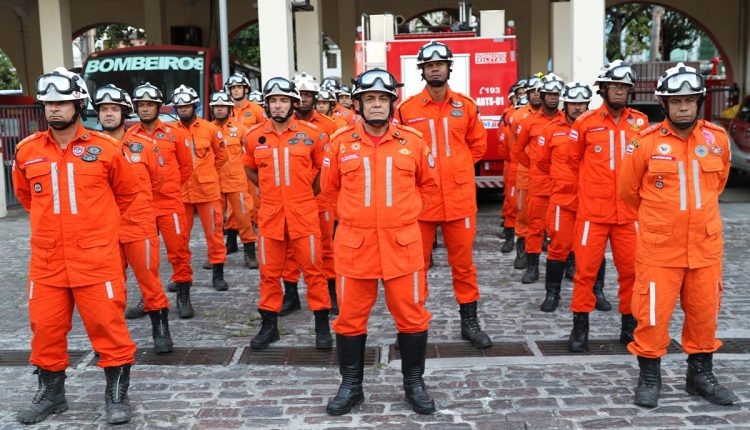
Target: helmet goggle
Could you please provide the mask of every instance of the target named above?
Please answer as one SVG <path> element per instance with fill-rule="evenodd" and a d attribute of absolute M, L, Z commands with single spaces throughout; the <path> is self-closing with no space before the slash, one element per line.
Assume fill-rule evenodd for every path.
<path fill-rule="evenodd" d="M 321 88 L 328 88 L 334 90 L 338 89 L 338 84 L 335 79 L 331 78 L 326 78 L 322 81 L 321 86 Z"/>
<path fill-rule="evenodd" d="M 605 73 L 605 77 L 615 80 L 621 81 L 624 80 L 631 82 L 636 82 L 636 72 L 630 65 L 624 64 L 614 68 L 610 70 Z"/>
<path fill-rule="evenodd" d="M 46 95 L 53 86 L 58 94 L 67 94 L 65 95 L 81 90 L 80 86 L 73 81 L 78 79 L 77 77 L 71 78 L 55 72 L 42 75 L 37 79 L 36 86 L 36 93 L 39 95 Z"/>
<path fill-rule="evenodd" d="M 234 104 L 227 93 L 223 92 L 216 92 L 211 95 L 209 106 L 234 106 Z"/>
<path fill-rule="evenodd" d="M 569 101 L 579 101 L 583 102 L 588 101 L 592 98 L 593 94 L 592 90 L 589 87 L 581 85 L 582 86 L 566 87 L 564 93 L 563 98 Z"/>
<path fill-rule="evenodd" d="M 186 93 L 184 93 L 174 94 L 172 100 L 173 104 L 178 105 L 182 105 L 191 104 L 195 103 L 195 102 L 190 94 Z"/>
<path fill-rule="evenodd" d="M 381 91 L 386 92 L 398 98 L 397 88 L 403 86 L 403 84 L 399 84 L 395 79 L 388 71 L 381 69 L 371 69 L 359 75 L 356 81 L 353 81 L 356 89 L 353 93 L 353 95 L 368 91 Z"/>
<path fill-rule="evenodd" d="M 676 74 L 665 79 L 657 89 L 659 91 L 669 93 L 676 93 L 682 90 L 686 85 L 688 89 L 698 93 L 704 91 L 704 84 L 702 76 L 696 73 L 685 71 Z"/>
<path fill-rule="evenodd" d="M 263 93 L 269 93 L 275 86 L 279 90 L 285 92 L 293 92 L 295 87 L 294 87 L 293 83 L 283 78 L 273 78 L 266 82 Z"/>
<path fill-rule="evenodd" d="M 318 100 L 323 101 L 335 102 L 337 101 L 336 96 L 333 92 L 327 89 L 321 89 L 319 93 Z"/>
<path fill-rule="evenodd" d="M 530 90 L 539 89 L 540 87 L 542 82 L 540 77 L 534 76 L 527 80 L 525 87 L 527 89 L 532 89 Z"/>
<path fill-rule="evenodd" d="M 526 105 L 529 103 L 528 97 L 526 95 L 522 95 L 524 96 L 519 97 L 517 101 L 516 102 L 516 106 L 518 107 Z"/>
<path fill-rule="evenodd" d="M 161 91 L 153 85 L 147 83 L 136 88 L 133 93 L 133 97 L 135 101 L 142 100 L 150 100 L 154 101 L 161 102 L 163 98 Z"/>
<path fill-rule="evenodd" d="M 541 88 L 541 92 L 557 93 L 561 93 L 565 84 L 561 81 L 557 80 L 550 80 L 543 83 Z"/>
<path fill-rule="evenodd" d="M 120 89 L 113 86 L 108 85 L 97 89 L 95 96 L 95 104 L 97 105 L 110 102 L 108 103 L 123 104 L 130 105 L 130 101 L 129 101 L 126 93 Z"/>
<path fill-rule="evenodd" d="M 246 86 L 248 85 L 246 81 L 245 77 L 239 74 L 234 74 L 227 79 L 226 85 L 227 87 L 236 86 Z"/>
<path fill-rule="evenodd" d="M 446 45 L 436 42 L 431 42 L 420 49 L 417 60 L 419 64 L 434 61 L 450 61 L 452 58 L 452 54 L 450 50 Z"/>
<path fill-rule="evenodd" d="M 250 100 L 257 103 L 261 103 L 263 98 L 261 93 L 258 91 L 252 91 L 248 96 L 249 100 Z"/>

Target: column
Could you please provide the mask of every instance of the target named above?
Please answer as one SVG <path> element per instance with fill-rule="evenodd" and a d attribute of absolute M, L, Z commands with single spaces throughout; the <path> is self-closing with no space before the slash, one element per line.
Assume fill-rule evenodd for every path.
<path fill-rule="evenodd" d="M 571 0 L 570 12 L 571 20 L 572 79 L 592 85 L 595 78 L 604 63 L 604 51 L 605 0 Z M 595 108 L 601 105 L 601 99 L 595 95 L 590 107 Z"/>
<path fill-rule="evenodd" d="M 44 73 L 51 72 L 54 68 L 62 66 L 69 68 L 73 66 L 72 43 L 72 34 L 70 18 L 70 9 L 69 0 L 38 0 L 39 12 L 39 22 L 42 53 L 42 62 Z"/>
<path fill-rule="evenodd" d="M 571 56 L 572 52 L 571 39 L 571 27 L 570 2 L 556 2 L 551 4 L 552 10 L 552 38 L 551 42 L 552 48 L 552 71 L 567 81 L 571 80 L 572 72 Z"/>
<path fill-rule="evenodd" d="M 170 42 L 166 22 L 166 5 L 165 0 L 143 0 L 145 24 L 144 29 L 146 33 L 147 41 L 148 45 L 156 45 L 167 44 Z"/>
<path fill-rule="evenodd" d="M 323 49 L 322 38 L 321 5 L 319 0 L 311 0 L 310 4 L 314 7 L 314 11 L 310 12 L 300 11 L 295 13 L 295 32 L 296 36 L 295 41 L 296 49 L 297 71 L 302 72 L 306 72 L 316 77 L 319 83 L 322 79 L 322 53 Z"/>
<path fill-rule="evenodd" d="M 263 81 L 279 76 L 290 79 L 294 69 L 292 30 L 292 16 L 291 5 L 289 1 L 271 0 L 258 0 L 258 12 L 261 64 L 261 73 Z"/>

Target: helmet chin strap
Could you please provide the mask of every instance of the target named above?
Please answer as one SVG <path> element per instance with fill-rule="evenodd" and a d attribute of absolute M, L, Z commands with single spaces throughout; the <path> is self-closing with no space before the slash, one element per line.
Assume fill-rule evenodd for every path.
<path fill-rule="evenodd" d="M 270 108 L 267 104 L 265 108 L 266 115 L 274 121 L 278 123 L 283 123 L 290 119 L 292 116 L 294 112 L 294 107 L 290 107 L 286 114 L 283 116 L 275 115 L 277 116 L 272 116 L 270 112 Z"/>
<path fill-rule="evenodd" d="M 673 121 L 669 115 L 668 109 L 665 107 L 666 101 L 662 99 L 660 102 L 660 106 L 661 110 L 665 117 L 671 125 L 678 129 L 683 130 L 689 129 L 694 126 L 698 119 L 698 113 L 692 120 L 688 122 L 677 122 Z M 698 104 L 698 112 L 703 104 L 703 98 L 701 98 Z"/>
<path fill-rule="evenodd" d="M 391 101 L 389 109 L 389 113 L 387 119 L 368 119 L 365 115 L 361 108 L 362 103 L 360 99 L 360 109 L 358 109 L 356 113 L 362 118 L 365 123 L 374 127 L 380 127 L 388 123 L 394 114 L 394 100 Z"/>
<path fill-rule="evenodd" d="M 86 117 L 82 109 L 81 105 L 77 104 L 75 108 L 75 112 L 70 121 L 48 121 L 48 125 L 55 130 L 59 131 L 64 130 L 78 122 L 79 117 L 82 117 L 85 121 Z"/>

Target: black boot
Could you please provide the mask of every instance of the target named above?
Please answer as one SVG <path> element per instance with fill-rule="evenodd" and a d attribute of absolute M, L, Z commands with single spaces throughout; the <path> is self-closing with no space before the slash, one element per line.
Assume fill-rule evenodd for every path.
<path fill-rule="evenodd" d="M 632 314 L 623 314 L 621 318 L 621 323 L 620 342 L 627 345 L 629 343 L 633 341 L 633 333 L 637 325 L 637 321 Z"/>
<path fill-rule="evenodd" d="M 329 309 L 314 311 L 315 319 L 315 334 L 316 332 L 315 345 L 316 349 L 332 349 L 333 345 L 333 340 L 330 332 L 329 319 Z"/>
<path fill-rule="evenodd" d="M 597 278 L 594 284 L 593 289 L 596 299 L 596 309 L 600 311 L 609 311 L 612 309 L 612 305 L 610 303 L 606 298 L 603 293 L 604 282 L 606 266 L 606 259 L 602 259 L 602 262 L 598 271 Z"/>
<path fill-rule="evenodd" d="M 202 269 L 207 270 L 211 270 L 213 267 L 212 263 L 208 262 L 210 261 L 205 261 L 201 266 Z"/>
<path fill-rule="evenodd" d="M 501 248 L 501 253 L 509 253 L 513 250 L 515 239 L 515 228 L 503 228 L 503 237 L 505 241 Z"/>
<path fill-rule="evenodd" d="M 213 271 L 212 280 L 213 288 L 218 291 L 224 291 L 228 289 L 228 283 L 224 279 L 224 272 L 223 274 L 224 264 L 222 263 L 213 264 Z"/>
<path fill-rule="evenodd" d="M 167 286 L 168 293 L 169 292 L 176 292 L 177 290 L 177 283 L 173 281 L 170 281 Z"/>
<path fill-rule="evenodd" d="M 184 282 L 180 283 L 177 283 L 177 309 L 179 318 L 185 319 L 187 318 L 191 318 L 194 316 L 194 312 L 191 300 L 190 294 L 191 282 Z"/>
<path fill-rule="evenodd" d="M 588 313 L 582 312 L 575 312 L 573 321 L 574 325 L 568 341 L 568 348 L 570 352 L 584 352 L 587 348 L 589 328 L 589 322 Z"/>
<path fill-rule="evenodd" d="M 238 234 L 238 230 L 232 229 L 225 230 L 226 238 L 226 242 L 225 246 L 227 255 L 232 254 L 238 252 L 237 238 Z"/>
<path fill-rule="evenodd" d="M 279 340 L 280 338 L 277 323 L 277 313 L 268 310 L 258 309 L 262 319 L 260 332 L 251 340 L 251 348 L 258 350 L 266 349 L 270 344 Z"/>
<path fill-rule="evenodd" d="M 336 396 L 329 401 L 326 408 L 327 413 L 331 415 L 342 415 L 350 412 L 353 407 L 365 401 L 362 386 L 364 367 L 364 356 L 367 334 L 355 336 L 343 336 L 336 333 L 336 349 L 338 360 L 340 373 L 342 377 L 342 381 L 337 392 Z"/>
<path fill-rule="evenodd" d="M 152 325 L 152 335 L 154 343 L 154 348 L 157 353 L 165 353 L 172 352 L 173 348 L 173 342 L 169 330 L 168 308 L 164 308 L 159 310 L 150 312 L 149 313 Z"/>
<path fill-rule="evenodd" d="M 477 301 L 465 304 L 460 304 L 461 330 L 461 338 L 471 341 L 472 345 L 478 348 L 486 348 L 492 346 L 492 342 L 489 336 L 481 330 L 477 315 Z"/>
<path fill-rule="evenodd" d="M 575 256 L 573 252 L 571 251 L 568 256 L 566 261 L 565 274 L 565 278 L 571 280 L 573 280 L 575 275 Z"/>
<path fill-rule="evenodd" d="M 30 424 L 37 423 L 45 419 L 52 413 L 61 413 L 68 409 L 68 405 L 65 396 L 64 382 L 66 378 L 65 371 L 53 372 L 48 371 L 38 367 L 35 372 L 38 376 L 38 389 L 30 405 L 17 413 L 17 421 L 24 424 Z"/>
<path fill-rule="evenodd" d="M 690 354 L 687 359 L 688 365 L 686 381 L 686 391 L 692 395 L 700 395 L 712 403 L 719 405 L 731 405 L 739 402 L 739 398 L 730 390 L 719 384 L 713 372 L 712 359 L 712 353 L 699 353 L 695 354 Z"/>
<path fill-rule="evenodd" d="M 243 243 L 244 257 L 244 263 L 246 268 L 251 269 L 259 269 L 259 263 L 256 256 L 255 246 L 254 242 Z"/>
<path fill-rule="evenodd" d="M 423 375 L 425 368 L 425 361 L 428 336 L 428 331 L 410 334 L 404 333 L 398 333 L 398 341 L 400 345 L 400 350 L 402 365 L 403 382 L 405 393 L 405 400 L 412 405 L 412 409 L 419 414 L 430 414 L 434 413 L 436 409 L 434 401 L 426 389 L 423 379 Z"/>
<path fill-rule="evenodd" d="M 554 312 L 559 304 L 560 298 L 561 285 L 563 278 L 563 273 L 565 269 L 565 262 L 561 261 L 549 260 L 546 261 L 545 282 L 546 297 L 540 306 L 540 310 L 544 312 Z"/>
<path fill-rule="evenodd" d="M 298 286 L 297 282 L 283 281 L 285 293 L 284 291 L 281 311 L 279 312 L 279 316 L 286 316 L 296 311 L 301 309 L 300 299 L 298 293 Z"/>
<path fill-rule="evenodd" d="M 539 261 L 540 253 L 528 253 L 527 256 L 527 262 L 526 271 L 522 277 L 521 283 L 528 284 L 536 282 L 539 278 Z"/>
<path fill-rule="evenodd" d="M 120 424 L 129 422 L 131 418 L 131 411 L 128 397 L 128 393 L 130 370 L 131 364 L 120 365 L 122 366 L 104 368 L 106 378 L 105 401 L 105 408 L 107 416 L 107 422 L 110 424 Z"/>
<path fill-rule="evenodd" d="M 648 358 L 640 356 L 637 357 L 640 370 L 639 380 L 635 392 L 635 396 L 634 403 L 640 406 L 652 408 L 657 406 L 661 388 L 660 358 Z"/>
<path fill-rule="evenodd" d="M 139 302 L 136 305 L 127 307 L 124 315 L 126 319 L 138 319 L 143 317 L 147 314 L 144 309 L 143 299 L 141 298 Z"/>
<path fill-rule="evenodd" d="M 339 312 L 339 307 L 337 302 L 336 283 L 336 279 L 331 277 L 328 281 L 328 290 L 331 302 L 332 307 L 329 313 L 333 316 L 338 316 Z"/>
<path fill-rule="evenodd" d="M 514 262 L 514 269 L 526 269 L 527 265 L 527 255 L 525 249 L 525 238 L 518 238 L 516 242 L 516 256 Z"/>

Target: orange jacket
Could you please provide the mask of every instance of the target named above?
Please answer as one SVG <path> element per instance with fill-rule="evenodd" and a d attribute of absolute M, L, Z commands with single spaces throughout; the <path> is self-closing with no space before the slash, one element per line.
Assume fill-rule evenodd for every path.
<path fill-rule="evenodd" d="M 419 219 L 429 221 L 449 221 L 474 215 L 477 211 L 474 164 L 482 158 L 487 149 L 487 133 L 479 118 L 477 106 L 471 98 L 448 89 L 444 103 L 433 102 L 426 86 L 421 93 L 411 97 L 402 102 L 397 109 L 397 118 L 401 124 L 414 128 L 421 132 L 424 140 L 431 143 L 431 152 L 435 160 L 442 197 L 436 200 L 420 215 Z"/>
<path fill-rule="evenodd" d="M 336 132 L 337 128 L 335 121 L 331 118 L 321 114 L 314 110 L 313 111 L 311 117 L 305 121 L 299 120 L 307 125 L 307 124 L 311 124 L 319 129 L 326 134 L 326 144 L 324 144 L 323 152 L 325 153 L 326 145 L 330 140 L 330 136 Z M 316 197 L 316 201 L 318 204 L 318 212 L 320 213 L 331 210 L 333 213 L 333 209 L 335 206 L 335 194 L 321 191 Z"/>
<path fill-rule="evenodd" d="M 155 143 L 158 150 L 157 160 L 160 165 L 160 169 L 163 180 L 162 185 L 153 195 L 153 204 L 155 215 L 160 216 L 183 211 L 181 186 L 191 175 L 193 169 L 191 149 L 182 131 L 172 126 L 168 126 L 157 119 L 155 128 L 153 133 L 148 133 L 143 127 L 141 123 L 136 124 L 128 129 L 123 140 L 126 141 L 135 134 L 139 134 L 151 138 Z"/>
<path fill-rule="evenodd" d="M 529 103 L 515 110 L 510 116 L 508 121 L 510 133 L 509 131 L 507 138 L 510 155 L 512 161 L 515 166 L 516 178 L 516 187 L 522 189 L 528 189 L 529 176 L 527 167 L 521 164 L 516 154 L 513 150 L 516 144 L 519 135 L 522 130 L 521 126 L 521 122 L 534 113 L 535 111 Z"/>
<path fill-rule="evenodd" d="M 330 136 L 338 129 L 337 125 L 335 120 L 327 116 L 323 115 L 319 113 L 313 109 L 312 113 L 309 119 L 305 120 L 299 119 L 295 113 L 295 118 L 299 120 L 314 124 L 324 132 Z"/>
<path fill-rule="evenodd" d="M 328 137 L 318 129 L 292 118 L 286 130 L 277 135 L 269 118 L 262 123 L 251 128 L 246 137 L 246 152 L 243 165 L 252 170 L 258 170 L 260 205 L 258 217 L 259 234 L 277 240 L 283 240 L 287 231 L 290 239 L 295 239 L 320 232 L 318 210 L 313 190 L 313 183 L 322 164 L 324 150 Z"/>
<path fill-rule="evenodd" d="M 322 182 L 324 190 L 338 194 L 338 211 L 340 220 L 335 239 L 336 273 L 349 277 L 366 279 L 381 278 L 385 280 L 423 270 L 424 260 L 420 232 L 417 219 L 422 210 L 439 196 L 434 158 L 426 144 L 418 134 L 410 128 L 391 124 L 380 142 L 375 147 L 360 123 L 354 127 L 341 130 L 334 135 L 323 164 Z"/>
<path fill-rule="evenodd" d="M 332 116 L 327 116 L 325 117 L 329 118 L 334 121 L 336 131 L 349 125 L 347 121 L 341 117 L 333 116 L 333 113 Z"/>
<path fill-rule="evenodd" d="M 730 147 L 725 129 L 700 119 L 686 141 L 677 136 L 666 120 L 645 130 L 628 144 L 618 186 L 619 195 L 632 208 L 638 211 L 639 226 L 636 256 L 638 262 L 654 266 L 698 268 L 721 264 L 723 251 L 722 226 L 718 198 L 726 183 L 730 167 Z"/>
<path fill-rule="evenodd" d="M 240 105 L 233 108 L 234 122 L 236 124 L 240 124 L 246 128 L 248 128 L 253 125 L 263 122 L 265 119 L 265 112 L 263 108 L 257 104 L 246 99 L 239 104 Z"/>
<path fill-rule="evenodd" d="M 185 133 L 193 158 L 193 170 L 191 176 L 182 186 L 182 197 L 184 203 L 199 203 L 220 200 L 221 186 L 218 173 L 225 163 L 225 157 L 223 149 L 224 143 L 222 132 L 212 123 L 196 117 L 193 122 L 187 127 L 181 122 L 177 122 L 177 128 Z"/>
<path fill-rule="evenodd" d="M 355 121 L 356 113 L 351 109 L 346 108 L 337 103 L 332 112 L 333 117 L 342 119 L 347 122 L 347 125 L 352 126 L 355 124 L 356 120 Z"/>
<path fill-rule="evenodd" d="M 222 148 L 223 155 L 226 161 L 224 165 L 220 168 L 219 173 L 221 188 L 221 193 L 246 192 L 248 188 L 248 180 L 245 174 L 243 165 L 244 153 L 244 137 L 247 131 L 245 127 L 235 122 L 235 120 L 230 118 L 222 125 L 215 121 L 213 123 L 221 132 L 225 144 Z"/>
<path fill-rule="evenodd" d="M 617 193 L 617 183 L 626 149 L 626 144 L 648 121 L 646 116 L 638 111 L 628 108 L 622 110 L 619 124 L 615 124 L 604 103 L 600 108 L 586 112 L 577 118 L 570 133 L 571 142 L 568 160 L 571 173 L 577 178 L 578 188 L 578 217 L 583 220 L 600 223 L 623 224 L 637 221 L 637 213 L 624 203 Z"/>
<path fill-rule="evenodd" d="M 72 287 L 86 286 L 118 280 L 123 277 L 118 239 L 119 220 L 122 213 L 127 211 L 141 188 L 136 177 L 122 155 L 117 141 L 99 132 L 86 130 L 79 123 L 76 135 L 64 151 L 52 138 L 51 131 L 35 133 L 17 145 L 12 175 L 15 193 L 22 206 L 30 212 L 31 238 L 31 257 L 29 267 L 29 279 L 44 285 Z"/>
<path fill-rule="evenodd" d="M 542 171 L 546 171 L 551 181 L 550 198 L 551 203 L 572 211 L 577 210 L 577 182 L 570 172 L 567 159 L 570 140 L 571 125 L 563 115 L 563 119 L 557 119 L 549 123 L 544 129 L 539 139 L 542 150 L 540 154 L 539 167 Z"/>
<path fill-rule="evenodd" d="M 510 116 L 514 109 L 513 105 L 509 106 L 502 112 L 498 126 L 499 130 L 498 137 L 498 144 L 497 149 L 500 159 L 505 161 L 507 165 L 510 161 L 510 149 L 507 144 L 508 142 L 506 129 L 508 124 L 507 123 Z"/>
<path fill-rule="evenodd" d="M 125 213 L 121 217 L 119 237 L 121 243 L 127 243 L 157 236 L 156 220 L 153 208 L 153 193 L 161 188 L 163 182 L 159 160 L 160 155 L 154 141 L 146 136 L 139 133 L 133 133 L 123 139 L 121 149 L 124 156 L 137 178 L 141 189 L 136 198 Z"/>
<path fill-rule="evenodd" d="M 530 114 L 526 119 L 522 120 L 518 127 L 519 133 L 515 144 L 512 150 L 514 155 L 518 160 L 521 165 L 528 169 L 529 180 L 528 183 L 529 195 L 546 196 L 550 196 L 552 185 L 549 176 L 549 162 L 542 162 L 544 146 L 544 139 L 540 139 L 546 126 L 551 122 L 565 120 L 565 115 L 561 111 L 556 110 L 552 117 L 547 116 L 540 107 L 540 109 Z"/>

